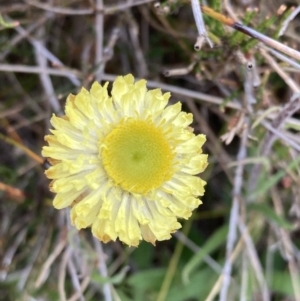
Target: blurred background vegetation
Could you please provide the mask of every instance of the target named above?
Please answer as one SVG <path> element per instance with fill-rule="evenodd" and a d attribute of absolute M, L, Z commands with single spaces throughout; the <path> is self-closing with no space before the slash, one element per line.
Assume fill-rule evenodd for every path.
<path fill-rule="evenodd" d="M 0 0 L 0 284 L 0 301 L 23 300 L 87 300 L 157 301 L 262 300 L 300 301 L 300 134 L 299 107 L 300 83 L 299 62 L 286 56 L 282 57 L 272 49 L 204 14 L 206 29 L 214 47 L 204 44 L 199 52 L 193 49 L 198 35 L 190 2 L 173 0 L 157 2 L 149 0 Z M 207 182 L 203 203 L 188 221 L 182 221 L 182 230 L 176 233 L 170 241 L 157 242 L 156 247 L 143 241 L 138 248 L 129 248 L 119 242 L 101 244 L 92 237 L 89 229 L 78 233 L 70 224 L 67 211 L 56 211 L 51 205 L 53 196 L 48 189 L 49 182 L 44 175 L 45 165 L 40 157 L 45 135 L 50 129 L 49 119 L 52 113 L 62 114 L 66 96 L 79 90 L 81 86 L 89 88 L 94 80 L 105 82 L 128 73 L 148 80 L 149 88 L 159 87 L 172 93 L 172 102 L 182 101 L 184 110 L 194 113 L 194 130 L 208 135 L 204 151 L 209 154 L 210 164 L 203 176 Z M 300 24 L 299 5 L 298 1 L 231 0 L 206 0 L 203 4 L 295 49 L 300 49 Z"/>

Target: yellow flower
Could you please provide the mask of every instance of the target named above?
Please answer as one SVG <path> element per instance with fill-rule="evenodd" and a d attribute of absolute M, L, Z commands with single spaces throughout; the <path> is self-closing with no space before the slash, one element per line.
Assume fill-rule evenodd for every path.
<path fill-rule="evenodd" d="M 103 87 L 96 81 L 89 92 L 83 88 L 76 96 L 68 95 L 64 117 L 52 116 L 51 120 L 54 130 L 45 139 L 49 145 L 43 148 L 42 155 L 48 158 L 52 165 L 45 173 L 48 178 L 53 180 L 50 185 L 50 190 L 56 194 L 53 203 L 55 208 L 60 209 L 71 206 L 71 220 L 77 229 L 91 227 L 93 235 L 104 242 L 119 239 L 128 245 L 137 246 L 142 239 L 153 243 L 171 238 L 171 234 L 181 227 L 176 218 L 189 218 L 192 212 L 201 202 L 198 197 L 203 195 L 205 182 L 199 177 L 194 175 L 202 172 L 207 167 L 207 155 L 202 153 L 202 146 L 206 139 L 204 135 L 195 135 L 189 127 L 192 121 L 192 115 L 181 111 L 181 102 L 166 107 L 171 93 L 162 94 L 159 89 L 147 91 L 145 79 L 135 82 L 133 76 L 129 74 L 114 81 L 110 98 L 107 90 L 108 82 Z"/>

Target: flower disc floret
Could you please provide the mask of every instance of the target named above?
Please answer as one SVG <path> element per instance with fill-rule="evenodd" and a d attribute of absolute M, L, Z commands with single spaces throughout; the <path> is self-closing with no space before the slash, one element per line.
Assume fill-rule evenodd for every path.
<path fill-rule="evenodd" d="M 43 156 L 48 158 L 52 165 L 45 173 L 51 181 L 50 188 L 56 195 L 53 202 L 55 208 L 60 209 L 71 206 L 71 220 L 77 229 L 91 227 L 93 235 L 104 242 L 119 239 L 129 245 L 137 246 L 142 239 L 155 244 L 155 241 L 169 239 L 172 233 L 181 227 L 177 220 L 179 218 L 189 218 L 193 210 L 201 204 L 199 197 L 203 195 L 205 182 L 196 175 L 203 172 L 207 165 L 207 155 L 202 153 L 202 146 L 206 139 L 204 135 L 195 135 L 191 130 L 192 115 L 181 111 L 181 104 L 167 105 L 171 93 L 162 94 L 159 89 L 147 91 L 145 79 L 135 82 L 132 74 L 115 79 L 110 97 L 107 90 L 108 83 L 102 86 L 95 81 L 90 91 L 83 89 L 75 96 L 69 95 L 63 117 L 52 116 L 51 123 L 54 128 L 45 138 L 49 145 L 44 147 L 42 152 Z"/>
<path fill-rule="evenodd" d="M 124 191 L 145 195 L 151 190 L 158 188 L 161 184 L 170 179 L 172 175 L 172 162 L 174 155 L 169 144 L 162 131 L 151 122 L 131 118 L 121 123 L 106 136 L 103 145 L 103 149 L 100 155 L 102 157 L 104 169 L 115 184 L 120 186 Z"/>

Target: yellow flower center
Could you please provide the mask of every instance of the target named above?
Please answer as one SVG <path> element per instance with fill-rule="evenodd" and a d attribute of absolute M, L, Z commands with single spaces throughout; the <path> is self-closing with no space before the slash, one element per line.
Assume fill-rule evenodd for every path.
<path fill-rule="evenodd" d="M 145 194 L 149 191 L 158 187 L 164 182 L 170 179 L 174 172 L 171 167 L 174 155 L 168 142 L 160 129 L 151 122 L 146 121 L 129 119 L 121 123 L 107 135 L 104 141 L 104 146 L 102 153 L 103 165 L 109 177 L 124 190 L 134 193 Z"/>

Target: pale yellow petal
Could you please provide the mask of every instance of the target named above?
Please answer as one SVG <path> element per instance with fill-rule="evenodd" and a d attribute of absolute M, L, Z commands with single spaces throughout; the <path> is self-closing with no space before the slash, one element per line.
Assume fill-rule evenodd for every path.
<path fill-rule="evenodd" d="M 99 163 L 97 166 L 95 166 L 91 172 L 85 175 L 85 179 L 87 183 L 88 186 L 93 189 L 97 189 L 101 188 L 103 192 L 104 195 L 106 191 L 111 186 L 108 180 L 107 175 L 103 168 Z"/>
<path fill-rule="evenodd" d="M 51 191 L 55 192 L 56 193 L 62 193 L 67 192 L 71 190 L 77 190 L 77 191 L 81 190 L 85 187 L 87 187 L 87 182 L 84 177 L 89 173 L 89 169 L 82 172 L 67 177 L 54 180 L 53 185 L 52 183 Z"/>
<path fill-rule="evenodd" d="M 117 123 L 119 120 L 119 112 L 115 110 L 112 99 L 113 98 L 109 97 L 107 89 L 108 83 L 107 84 L 106 82 L 104 86 L 102 86 L 97 82 L 93 82 L 92 86 L 90 91 L 91 95 L 93 111 L 95 115 L 94 120 L 95 124 L 100 128 L 104 127 L 103 126 L 103 121 L 107 121 L 111 123 Z"/>
<path fill-rule="evenodd" d="M 94 236 L 105 242 L 107 242 L 111 240 L 115 241 L 119 236 L 119 232 L 116 229 L 116 223 L 117 217 L 121 204 L 122 204 L 120 200 L 117 200 L 113 202 L 110 199 L 111 206 L 110 210 L 105 211 L 107 212 L 102 211 L 102 213 L 99 213 L 92 226 L 92 232 Z M 112 191 L 110 197 L 113 197 L 114 193 Z M 108 208 L 106 203 L 106 208 Z"/>
<path fill-rule="evenodd" d="M 50 120 L 50 122 L 55 129 L 62 131 L 66 133 L 71 137 L 75 139 L 81 139 L 82 133 L 82 132 L 72 125 L 69 120 L 64 118 L 58 117 L 54 114 L 53 114 Z"/>
<path fill-rule="evenodd" d="M 63 165 L 64 167 L 64 163 L 59 163 L 53 166 L 52 166 L 45 171 L 45 175 L 46 175 L 48 179 L 59 179 L 61 177 L 66 177 L 70 175 L 70 172 L 68 170 L 64 170 Z"/>
<path fill-rule="evenodd" d="M 196 197 L 187 194 L 183 194 L 179 192 L 174 192 L 171 194 L 166 193 L 162 191 L 158 191 L 158 197 L 160 202 L 163 206 L 168 207 L 170 211 L 172 211 L 174 215 L 181 218 L 188 219 L 191 215 L 193 210 L 199 206 L 202 202 Z"/>
<path fill-rule="evenodd" d="M 108 82 L 106 82 L 103 86 L 98 83 L 99 82 L 94 82 L 92 85 L 90 90 L 91 96 L 93 96 L 95 101 L 98 103 L 101 103 L 106 101 L 109 97 L 107 89 L 108 85 Z"/>
<path fill-rule="evenodd" d="M 87 151 L 96 153 L 98 151 L 97 144 L 97 139 L 90 139 L 87 140 L 82 134 L 81 138 L 73 137 L 72 137 L 65 132 L 63 132 L 59 130 L 52 130 L 51 132 L 56 138 L 58 143 L 69 148 L 70 148 L 81 151 L 82 152 Z M 89 135 L 89 138 L 90 138 L 94 137 L 91 135 Z"/>
<path fill-rule="evenodd" d="M 185 128 L 190 125 L 193 121 L 193 115 L 190 113 L 181 112 L 172 120 L 172 124 L 176 126 L 176 127 L 180 127 Z"/>
<path fill-rule="evenodd" d="M 144 240 L 151 243 L 155 246 L 156 240 L 157 240 L 155 236 L 150 228 L 148 224 L 144 225 L 141 225 L 141 230 L 142 236 Z"/>
<path fill-rule="evenodd" d="M 136 246 L 139 244 L 139 240 L 143 237 L 141 237 L 141 232 L 139 228 L 137 220 L 132 212 L 131 205 L 131 198 L 128 194 L 124 194 L 115 222 L 115 229 L 119 236 L 120 240 L 129 245 L 130 246 Z"/>
<path fill-rule="evenodd" d="M 133 85 L 129 90 L 129 91 L 122 96 L 118 103 L 123 113 L 123 116 L 129 117 L 141 115 L 139 114 L 144 110 L 144 105 L 143 105 L 146 92 L 146 82 L 145 80 L 141 80 Z"/>
<path fill-rule="evenodd" d="M 147 92 L 145 98 L 145 109 L 148 109 L 154 116 L 161 115 L 162 113 L 162 111 L 166 106 L 171 95 L 172 94 L 168 93 L 162 94 L 161 90 L 159 89 L 155 89 Z"/>
<path fill-rule="evenodd" d="M 106 197 L 103 197 L 103 201 L 102 206 L 98 215 L 97 218 L 103 220 L 110 220 L 111 218 L 111 213 L 115 202 L 111 201 L 111 199 Z"/>
<path fill-rule="evenodd" d="M 168 107 L 164 109 L 162 114 L 161 117 L 163 119 L 167 121 L 168 122 L 172 122 L 178 115 L 181 111 L 182 104 L 179 102 L 176 103 L 176 104 L 168 106 Z"/>
<path fill-rule="evenodd" d="M 171 180 L 164 184 L 167 187 L 169 187 L 169 191 L 173 189 L 177 189 L 175 190 L 183 193 L 187 193 L 193 195 L 202 196 L 204 193 L 204 185 L 207 183 L 204 181 L 199 177 L 186 174 L 182 173 L 176 173 Z"/>
<path fill-rule="evenodd" d="M 99 189 L 91 192 L 87 195 L 79 202 L 72 207 L 71 212 L 71 219 L 73 226 L 74 224 L 77 229 L 80 229 L 88 227 L 93 223 L 97 216 L 101 207 L 102 203 L 101 197 L 102 193 L 103 192 Z"/>
<path fill-rule="evenodd" d="M 84 129 L 89 123 L 91 121 L 86 116 L 79 111 L 75 104 L 75 100 L 76 96 L 70 94 L 67 99 L 66 103 L 65 112 L 71 124 L 76 128 L 80 130 Z"/>
<path fill-rule="evenodd" d="M 84 188 L 80 190 L 71 190 L 67 192 L 63 193 L 58 193 L 54 198 L 53 202 L 53 206 L 57 209 L 61 209 L 65 208 L 69 206 L 78 198 L 82 195 L 83 195 L 86 189 Z"/>
<path fill-rule="evenodd" d="M 201 173 L 205 170 L 208 164 L 207 160 L 208 156 L 207 154 L 199 154 L 192 156 L 189 161 L 182 169 L 183 172 L 193 175 Z"/>
<path fill-rule="evenodd" d="M 113 84 L 112 92 L 111 92 L 113 99 L 113 100 L 119 108 L 121 105 L 123 95 L 128 92 L 128 90 L 132 87 L 134 83 L 134 79 L 132 75 L 130 73 L 129 75 L 122 77 L 121 76 L 117 77 Z"/>
<path fill-rule="evenodd" d="M 112 240 L 115 241 L 117 238 L 117 234 L 114 230 L 114 228 L 110 221 L 105 220 L 97 218 L 96 218 L 92 225 L 92 234 L 101 241 L 105 243 L 106 243 Z"/>
<path fill-rule="evenodd" d="M 198 136 L 194 136 L 190 139 L 180 144 L 176 147 L 176 152 L 179 153 L 199 153 L 199 151 L 204 143 L 205 143 L 206 139 L 205 135 L 196 135 Z"/>
<path fill-rule="evenodd" d="M 74 102 L 74 103 L 78 110 L 79 111 L 86 117 L 89 119 L 94 119 L 94 111 L 92 105 L 92 99 L 90 94 L 86 89 L 82 88 L 79 94 L 75 97 Z"/>
<path fill-rule="evenodd" d="M 156 240 L 163 240 L 170 239 L 171 237 L 170 233 L 174 232 L 182 226 L 177 222 L 177 218 L 174 216 L 168 216 L 160 214 L 157 207 L 157 203 L 153 201 L 151 203 L 151 201 L 147 203 L 147 205 L 148 209 L 151 216 L 152 217 L 149 222 L 148 226 L 154 236 Z M 153 243 L 155 242 L 150 241 Z"/>

